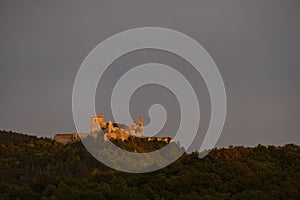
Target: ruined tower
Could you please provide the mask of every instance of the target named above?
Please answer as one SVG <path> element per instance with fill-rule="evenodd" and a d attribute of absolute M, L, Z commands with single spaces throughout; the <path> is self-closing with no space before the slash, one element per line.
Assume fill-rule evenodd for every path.
<path fill-rule="evenodd" d="M 105 126 L 106 124 L 104 120 L 104 116 L 102 115 L 98 115 L 100 116 L 92 116 L 91 119 L 91 133 L 92 135 L 100 132 L 101 131 L 101 127 Z"/>
<path fill-rule="evenodd" d="M 139 118 L 139 124 L 140 128 L 143 128 L 143 119 L 141 115 Z"/>
<path fill-rule="evenodd" d="M 144 136 L 143 125 L 143 119 L 141 115 L 139 118 L 139 124 L 140 132 L 140 136 L 143 137 Z"/>
<path fill-rule="evenodd" d="M 113 129 L 113 124 L 110 120 L 108 123 L 108 133 L 111 133 Z"/>

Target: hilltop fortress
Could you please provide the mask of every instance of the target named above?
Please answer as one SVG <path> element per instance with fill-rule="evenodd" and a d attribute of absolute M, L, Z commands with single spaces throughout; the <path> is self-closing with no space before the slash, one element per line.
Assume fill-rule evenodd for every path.
<path fill-rule="evenodd" d="M 129 136 L 137 137 L 141 137 L 146 138 L 144 137 L 143 124 L 143 119 L 141 115 L 139 119 L 139 125 L 135 122 L 130 126 L 129 127 L 124 124 L 114 123 L 110 121 L 109 122 L 105 122 L 105 120 L 104 115 L 97 115 L 91 117 L 91 124 L 90 133 L 83 133 L 57 134 L 54 136 L 54 140 L 61 143 L 65 144 L 76 141 L 80 140 L 80 136 L 81 138 L 85 138 L 88 136 L 97 137 L 102 134 L 103 134 L 104 140 L 106 141 L 110 139 L 119 139 L 123 141 L 128 140 Z M 163 141 L 167 143 L 172 142 L 172 139 L 168 137 L 147 137 L 149 142 L 150 141 Z"/>
<path fill-rule="evenodd" d="M 140 116 L 139 125 L 135 122 L 129 127 L 123 124 L 119 124 L 111 122 L 112 121 L 106 122 L 105 121 L 103 115 L 98 116 L 92 116 L 91 119 L 91 135 L 94 136 L 102 132 L 103 130 L 104 134 L 104 139 L 106 140 L 111 138 L 116 139 L 121 139 L 122 141 L 127 140 L 130 135 L 137 137 L 142 137 L 144 136 L 143 127 L 143 120 Z"/>

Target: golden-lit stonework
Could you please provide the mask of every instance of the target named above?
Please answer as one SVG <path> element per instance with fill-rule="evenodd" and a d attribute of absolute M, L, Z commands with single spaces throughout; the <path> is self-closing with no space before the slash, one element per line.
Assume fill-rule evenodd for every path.
<path fill-rule="evenodd" d="M 100 135 L 98 134 L 103 134 L 104 140 L 113 139 L 119 139 L 123 141 L 128 140 L 129 136 L 140 137 L 144 137 L 143 124 L 143 119 L 141 115 L 139 119 L 139 125 L 135 122 L 130 126 L 129 127 L 123 124 L 114 123 L 110 121 L 109 122 L 105 122 L 105 120 L 104 115 L 98 115 L 96 116 L 92 116 L 91 119 L 91 124 L 90 133 L 80 133 L 80 137 L 84 138 L 90 135 L 94 137 L 96 137 Z M 57 134 L 54 136 L 54 140 L 58 142 L 66 144 L 67 143 L 77 141 L 79 140 L 79 134 L 77 133 L 73 133 L 71 134 Z M 172 142 L 172 139 L 168 137 L 150 137 L 149 136 L 148 141 L 152 141 L 156 140 L 159 141 L 163 141 L 167 143 Z"/>

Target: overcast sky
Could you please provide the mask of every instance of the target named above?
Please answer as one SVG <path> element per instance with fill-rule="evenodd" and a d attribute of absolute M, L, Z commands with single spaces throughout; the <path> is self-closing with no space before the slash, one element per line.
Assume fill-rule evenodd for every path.
<path fill-rule="evenodd" d="M 165 27 L 185 33 L 199 42 L 209 53 L 219 68 L 225 83 L 228 101 L 228 112 L 224 129 L 217 146 L 270 144 L 281 145 L 288 143 L 300 144 L 300 91 L 300 1 L 296 0 L 228 0 L 184 1 L 180 0 L 124 1 L 87 1 L 76 0 L 28 1 L 0 0 L 0 114 L 0 129 L 12 130 L 42 136 L 52 137 L 57 132 L 76 132 L 72 116 L 72 88 L 77 71 L 86 55 L 100 42 L 112 35 L 132 28 L 150 26 Z M 108 94 L 109 86 L 121 75 L 117 73 L 130 66 L 154 61 L 171 65 L 184 73 L 193 74 L 186 63 L 175 56 L 165 52 L 153 51 L 134 52 L 117 60 L 107 73 L 106 79 L 97 92 L 97 113 L 106 115 L 107 119 L 111 117 L 107 109 L 101 102 L 102 95 Z M 149 86 L 147 90 L 136 92 L 132 111 L 136 119 L 140 112 L 148 123 L 147 108 L 151 103 L 156 103 L 157 98 L 148 100 L 142 98 L 146 94 L 165 94 L 160 101 L 168 107 L 169 100 L 173 99 L 171 105 L 176 107 L 178 103 L 166 89 Z M 204 114 L 210 106 L 206 92 L 196 94 L 203 97 Z M 177 128 L 177 117 L 167 122 Z M 179 114 L 170 107 L 170 113 Z M 199 91 L 204 91 L 204 87 L 199 85 Z M 208 117 L 204 117 L 204 125 Z"/>

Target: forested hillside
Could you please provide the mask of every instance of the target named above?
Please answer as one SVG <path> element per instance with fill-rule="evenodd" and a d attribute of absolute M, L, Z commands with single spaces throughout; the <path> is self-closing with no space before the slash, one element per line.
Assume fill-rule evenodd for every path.
<path fill-rule="evenodd" d="M 198 159 L 198 153 L 185 154 L 174 163 L 167 167 L 158 171 L 144 174 L 130 174 L 113 170 L 101 164 L 88 153 L 80 142 L 63 145 L 48 138 L 41 138 L 10 132 L 0 131 L 0 199 L 135 199 L 300 199 L 300 147 L 292 144 L 281 147 L 259 145 L 255 148 L 237 147 L 214 149 L 203 159 Z M 123 148 L 140 152 L 154 150 L 163 146 L 164 144 L 156 141 L 151 143 L 136 139 L 134 143 L 129 142 L 113 141 Z"/>

